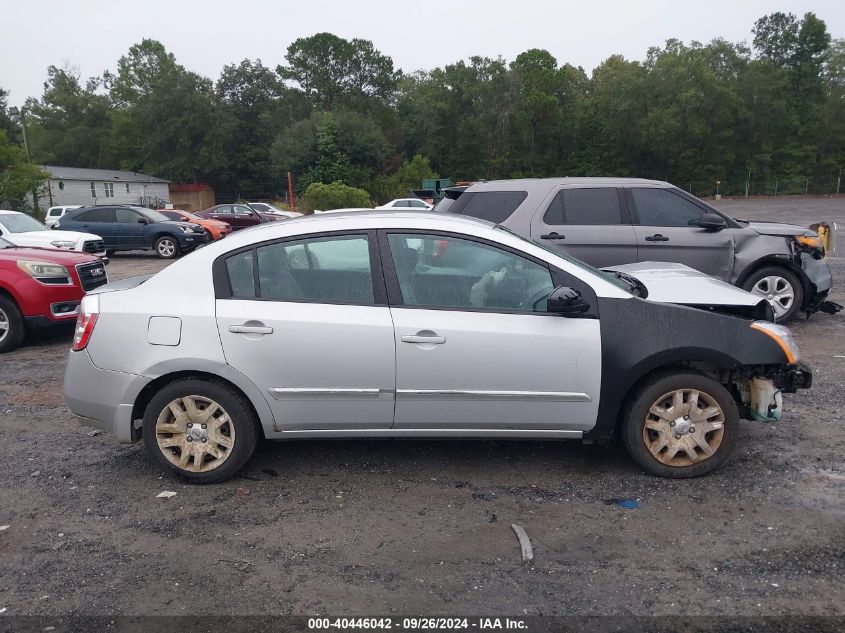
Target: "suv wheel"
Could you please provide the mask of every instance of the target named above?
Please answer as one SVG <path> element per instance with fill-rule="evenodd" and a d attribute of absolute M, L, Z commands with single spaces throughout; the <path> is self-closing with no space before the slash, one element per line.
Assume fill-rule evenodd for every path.
<path fill-rule="evenodd" d="M 795 318 L 803 305 L 803 287 L 800 279 L 794 272 L 786 268 L 778 266 L 768 266 L 755 271 L 743 284 L 744 289 L 769 301 L 773 309 L 777 323 L 787 322 Z"/>
<path fill-rule="evenodd" d="M 689 478 L 704 475 L 719 467 L 728 457 L 736 442 L 739 430 L 739 418 L 736 405 L 730 393 L 718 382 L 699 373 L 683 373 L 659 374 L 643 386 L 634 396 L 627 409 L 622 436 L 627 450 L 638 464 L 651 473 L 670 478 Z"/>
<path fill-rule="evenodd" d="M 165 259 L 174 259 L 179 253 L 179 245 L 175 238 L 168 236 L 161 236 L 155 243 L 155 249 L 158 256 Z"/>
<path fill-rule="evenodd" d="M 25 328 L 22 316 L 18 307 L 14 301 L 6 296 L 0 295 L 0 353 L 8 352 L 18 347 L 23 340 L 25 335 Z"/>
<path fill-rule="evenodd" d="M 156 394 L 147 406 L 143 420 L 143 438 L 147 449 L 164 469 L 193 483 L 216 483 L 226 480 L 238 471 L 251 457 L 258 440 L 258 426 L 251 408 L 241 395 L 224 385 L 199 379 L 185 379 L 169 384 Z"/>

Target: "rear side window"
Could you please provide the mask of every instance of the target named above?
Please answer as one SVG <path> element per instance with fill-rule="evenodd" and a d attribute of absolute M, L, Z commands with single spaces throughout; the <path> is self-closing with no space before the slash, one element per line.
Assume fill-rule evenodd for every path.
<path fill-rule="evenodd" d="M 362 235 L 317 238 L 275 243 L 226 258 L 226 268 L 233 297 L 299 302 L 348 303 L 370 305 L 374 304 L 374 297 L 368 238 Z M 254 260 L 257 264 L 258 287 L 255 286 Z"/>
<path fill-rule="evenodd" d="M 548 225 L 615 225 L 621 223 L 621 212 L 617 190 L 613 188 L 588 188 L 586 189 L 564 189 L 558 192 L 544 215 L 544 223 Z"/>
<path fill-rule="evenodd" d="M 527 192 L 519 191 L 485 192 L 465 192 L 448 211 L 452 213 L 458 213 L 486 220 L 498 224 L 507 220 L 527 197 Z"/>
<path fill-rule="evenodd" d="M 658 188 L 632 187 L 630 191 L 635 211 L 633 219 L 635 224 L 647 226 L 682 227 L 697 225 L 704 211 L 698 206 L 667 189 Z"/>
<path fill-rule="evenodd" d="M 60 208 L 51 208 L 48 215 L 51 217 L 58 217 L 62 214 L 62 209 Z"/>
<path fill-rule="evenodd" d="M 110 208 L 98 208 L 80 213 L 70 218 L 73 221 L 94 223 L 99 222 L 114 222 L 114 211 Z"/>
<path fill-rule="evenodd" d="M 255 294 L 254 273 L 254 262 L 253 251 L 247 251 L 230 257 L 226 259 L 226 268 L 233 297 L 244 298 L 253 298 L 257 295 Z"/>

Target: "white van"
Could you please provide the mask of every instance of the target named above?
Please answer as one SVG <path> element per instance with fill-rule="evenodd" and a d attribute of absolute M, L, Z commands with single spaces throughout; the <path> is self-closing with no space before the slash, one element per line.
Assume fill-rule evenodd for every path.
<path fill-rule="evenodd" d="M 49 208 L 46 214 L 44 223 L 48 228 L 53 229 L 60 218 L 69 211 L 80 207 L 83 205 L 68 205 L 66 206 L 54 206 Z"/>

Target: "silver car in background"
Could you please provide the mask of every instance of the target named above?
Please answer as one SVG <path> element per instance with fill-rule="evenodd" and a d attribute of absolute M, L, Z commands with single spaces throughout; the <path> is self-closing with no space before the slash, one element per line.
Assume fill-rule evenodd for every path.
<path fill-rule="evenodd" d="M 815 232 L 799 226 L 768 222 L 751 222 L 730 218 L 701 200 L 666 182 L 631 178 L 541 178 L 492 181 L 449 189 L 434 210 L 481 218 L 500 224 L 523 236 L 540 241 L 600 268 L 637 262 L 658 261 L 680 263 L 749 291 L 770 301 L 778 321 L 788 322 L 804 309 L 808 314 L 819 310 L 833 314 L 842 307 L 826 299 L 832 284 L 830 268 L 825 260 L 821 241 Z"/>
<path fill-rule="evenodd" d="M 65 377 L 66 402 L 84 423 L 107 431 L 126 443 L 142 439 L 160 466 L 193 482 L 208 483 L 229 478 L 247 462 L 259 438 L 277 439 L 344 437 L 477 437 L 567 439 L 599 441 L 620 437 L 635 460 L 651 473 L 675 478 L 703 475 L 723 463 L 738 437 L 740 418 L 775 420 L 782 414 L 781 394 L 810 386 L 811 377 L 788 330 L 771 322 L 771 311 L 766 301 L 678 265 L 668 271 L 652 265 L 604 272 L 481 220 L 421 212 L 358 212 L 328 214 L 257 226 L 206 246 L 154 275 L 109 284 L 84 297 Z M 704 295 L 721 295 L 721 306 L 698 305 Z M 650 283 L 658 301 L 648 300 Z"/>

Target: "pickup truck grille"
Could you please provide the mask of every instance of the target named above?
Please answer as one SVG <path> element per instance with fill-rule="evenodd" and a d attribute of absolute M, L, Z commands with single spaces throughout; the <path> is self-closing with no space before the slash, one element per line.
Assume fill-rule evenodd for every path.
<path fill-rule="evenodd" d="M 82 287 L 86 292 L 109 282 L 108 281 L 104 263 L 99 262 L 94 263 L 80 264 L 76 266 L 77 272 L 79 276 Z"/>
<path fill-rule="evenodd" d="M 84 242 L 82 250 L 87 253 L 102 253 L 105 249 L 103 240 L 90 240 Z"/>

